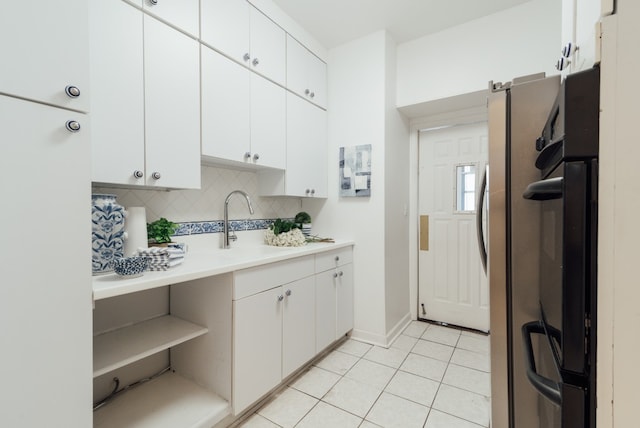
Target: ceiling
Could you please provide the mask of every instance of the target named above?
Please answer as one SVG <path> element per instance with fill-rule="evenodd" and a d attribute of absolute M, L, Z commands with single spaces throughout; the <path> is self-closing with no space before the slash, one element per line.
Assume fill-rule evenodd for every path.
<path fill-rule="evenodd" d="M 279 7 L 317 39 L 327 50 L 382 29 L 387 29 L 398 44 L 482 17 L 532 0 L 273 0 Z"/>

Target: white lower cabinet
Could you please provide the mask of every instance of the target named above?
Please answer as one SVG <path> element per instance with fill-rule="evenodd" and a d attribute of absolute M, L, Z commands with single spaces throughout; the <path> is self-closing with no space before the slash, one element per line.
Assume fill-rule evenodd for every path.
<path fill-rule="evenodd" d="M 320 352 L 353 329 L 354 318 L 353 307 L 353 274 L 352 249 L 350 247 L 320 254 L 316 256 L 316 351 Z"/>
<path fill-rule="evenodd" d="M 315 324 L 315 281 L 313 275 L 282 287 L 284 293 L 282 331 L 283 329 L 282 354 L 282 379 L 287 377 L 316 355 Z"/>

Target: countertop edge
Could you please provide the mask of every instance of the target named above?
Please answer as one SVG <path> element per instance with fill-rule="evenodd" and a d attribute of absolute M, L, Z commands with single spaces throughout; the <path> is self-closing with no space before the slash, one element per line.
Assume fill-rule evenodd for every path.
<path fill-rule="evenodd" d="M 92 277 L 93 301 L 99 300 L 137 292 L 217 275 L 225 274 L 244 269 L 334 250 L 355 245 L 352 240 L 341 240 L 334 243 L 311 243 L 301 247 L 280 247 L 265 249 L 266 246 L 247 248 L 244 256 L 242 248 L 227 250 L 200 251 L 192 253 L 188 253 L 183 264 L 163 272 L 147 272 L 141 277 L 129 279 L 122 278 L 114 273 Z M 216 261 L 216 256 L 229 259 L 227 251 L 235 251 L 230 260 L 226 262 Z M 254 254 L 256 248 L 270 252 L 267 254 Z"/>

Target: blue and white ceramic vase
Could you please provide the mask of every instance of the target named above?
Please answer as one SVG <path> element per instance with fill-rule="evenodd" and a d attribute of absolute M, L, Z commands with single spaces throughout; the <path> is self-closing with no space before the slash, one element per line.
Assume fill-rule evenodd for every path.
<path fill-rule="evenodd" d="M 108 194 L 92 194 L 92 273 L 96 275 L 113 271 L 112 262 L 116 259 L 124 256 L 124 239 L 125 211 L 123 207 L 116 202 L 116 196 Z"/>

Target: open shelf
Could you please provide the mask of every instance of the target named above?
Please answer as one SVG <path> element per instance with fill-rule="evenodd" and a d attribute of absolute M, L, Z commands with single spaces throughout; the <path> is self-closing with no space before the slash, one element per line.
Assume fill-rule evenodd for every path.
<path fill-rule="evenodd" d="M 173 372 L 168 372 L 153 380 L 123 394 L 94 412 L 94 428 L 123 428 L 130 427 L 143 428 L 210 427 L 219 422 L 231 413 L 230 405 L 226 400 Z"/>
<path fill-rule="evenodd" d="M 171 315 L 167 315 L 98 335 L 93 338 L 93 377 L 99 376 L 169 348 L 207 333 L 208 329 L 183 320 Z"/>

